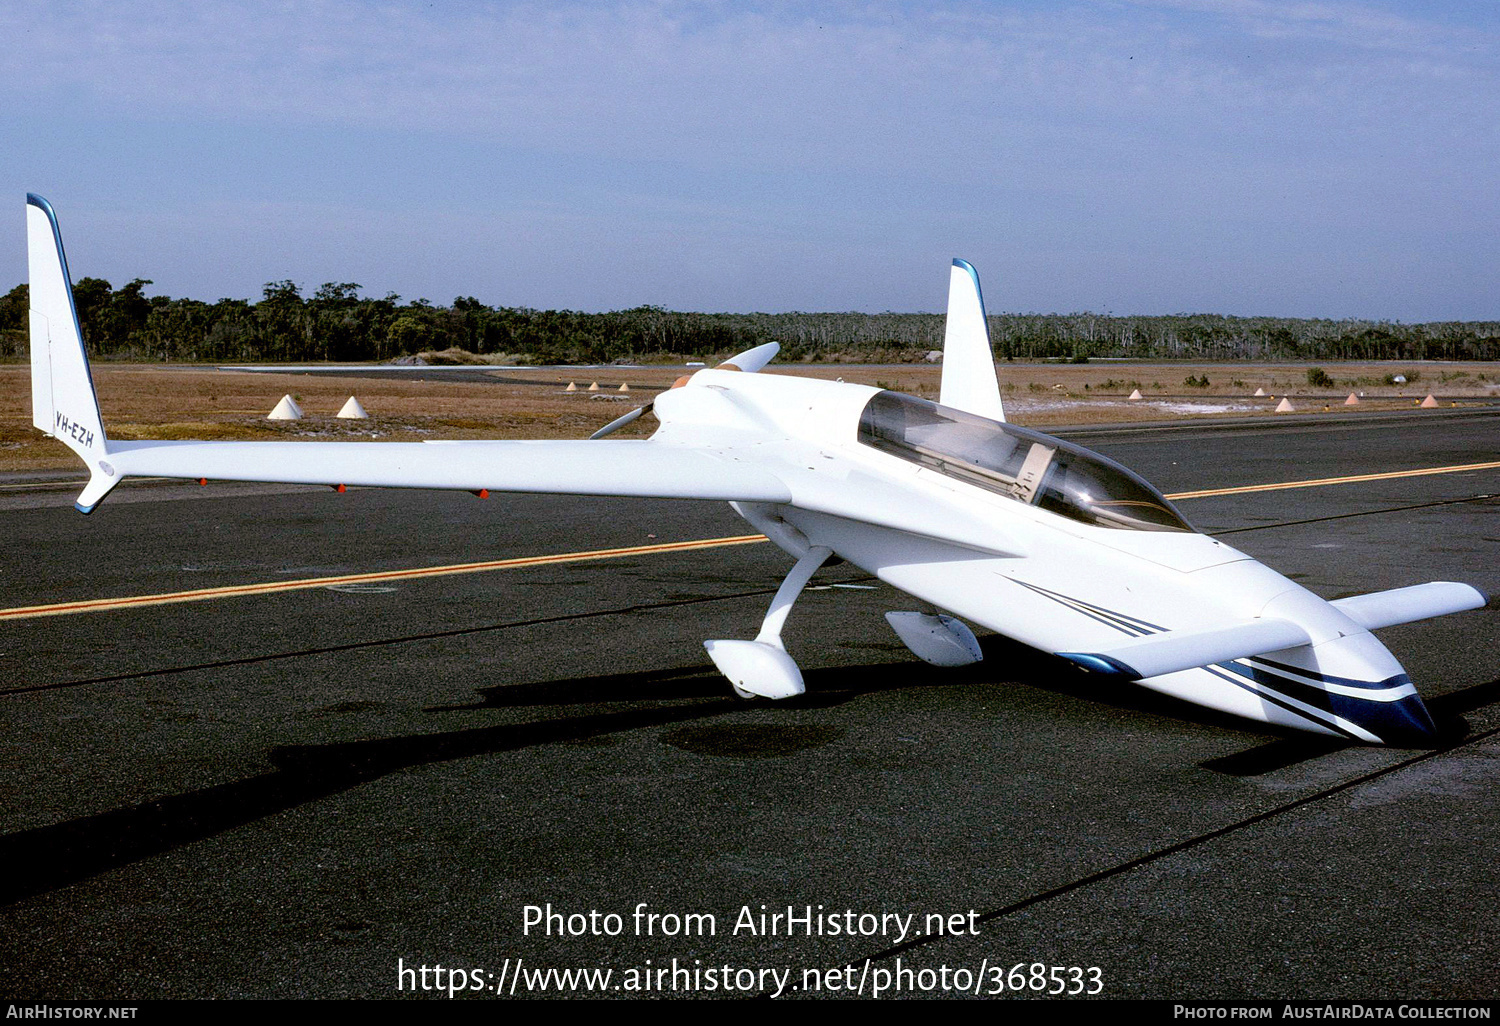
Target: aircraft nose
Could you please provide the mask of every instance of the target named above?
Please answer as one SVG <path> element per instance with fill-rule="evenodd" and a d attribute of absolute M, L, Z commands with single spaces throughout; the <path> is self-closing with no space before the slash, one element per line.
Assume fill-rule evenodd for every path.
<path fill-rule="evenodd" d="M 1331 715 L 1336 728 L 1364 741 L 1400 747 L 1435 747 L 1440 737 L 1432 716 L 1406 672 L 1377 639 L 1364 630 L 1303 649 L 1290 651 L 1277 658 L 1265 655 L 1247 660 L 1258 683 L 1279 690 L 1282 696 Z"/>
<path fill-rule="evenodd" d="M 1422 748 L 1435 747 L 1439 739 L 1438 729 L 1428 709 L 1420 696 L 1414 693 L 1393 702 L 1361 702 L 1362 709 L 1347 711 L 1346 717 L 1379 737 L 1384 744 L 1404 748 Z"/>
<path fill-rule="evenodd" d="M 1430 713 L 1407 673 L 1377 639 L 1365 632 L 1316 646 L 1315 651 L 1323 686 L 1327 688 L 1332 712 L 1379 738 L 1381 743 L 1397 747 L 1434 747 L 1438 739 L 1438 730 Z"/>
<path fill-rule="evenodd" d="M 1405 670 L 1372 634 L 1363 632 L 1314 647 L 1318 662 L 1336 713 L 1378 737 L 1383 744 L 1399 747 L 1434 747 L 1438 741 L 1438 730 L 1430 713 Z"/>

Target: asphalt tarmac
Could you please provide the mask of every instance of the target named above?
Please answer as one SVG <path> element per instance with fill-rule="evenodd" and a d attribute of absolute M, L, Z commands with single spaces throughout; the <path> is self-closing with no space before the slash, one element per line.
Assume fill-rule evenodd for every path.
<path fill-rule="evenodd" d="M 948 997 L 1043 986 L 1119 998 L 1493 999 L 1500 995 L 1500 816 L 1500 611 L 1496 607 L 1381 631 L 1447 732 L 1438 751 L 1348 747 L 1205 713 L 1131 687 L 1102 685 L 1002 638 L 981 635 L 986 661 L 957 671 L 927 667 L 901 647 L 880 614 L 916 605 L 847 564 L 822 571 L 796 605 L 784 637 L 808 678 L 809 695 L 780 704 L 738 702 L 709 664 L 702 640 L 752 636 L 790 559 L 767 543 L 752 543 L 0 621 L 0 993 L 10 998 L 349 997 L 558 995 L 801 996 L 851 993 Z M 745 535 L 750 530 L 723 504 L 222 485 L 125 485 L 87 519 L 70 508 L 75 493 L 35 479 L 0 482 L 0 609 Z M 1181 500 L 1187 518 L 1326 597 L 1454 579 L 1500 595 L 1500 468 Z M 1139 470 L 1167 493 L 1500 461 L 1500 414 L 1427 411 L 1372 420 L 1313 418 L 1225 427 L 1097 429 L 1067 434 Z M 609 980 L 532 976 L 553 969 L 610 970 Z"/>

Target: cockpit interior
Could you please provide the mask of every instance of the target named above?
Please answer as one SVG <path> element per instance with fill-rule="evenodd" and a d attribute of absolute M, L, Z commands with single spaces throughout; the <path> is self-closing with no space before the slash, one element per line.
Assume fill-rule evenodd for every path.
<path fill-rule="evenodd" d="M 866 405 L 859 424 L 859 442 L 950 477 L 1083 523 L 1106 528 L 1153 531 L 1193 531 L 1163 494 L 1123 466 L 1083 448 L 1028 429 L 984 418 L 902 393 L 881 390 Z"/>

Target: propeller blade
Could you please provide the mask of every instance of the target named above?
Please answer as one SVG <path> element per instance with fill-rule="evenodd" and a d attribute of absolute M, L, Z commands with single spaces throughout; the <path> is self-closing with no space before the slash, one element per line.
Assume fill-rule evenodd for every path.
<path fill-rule="evenodd" d="M 600 439 L 633 422 L 654 406 L 654 402 L 637 408 L 614 420 L 589 436 L 590 439 Z"/>
<path fill-rule="evenodd" d="M 779 343 L 764 343 L 741 353 L 718 365 L 716 369 L 735 370 L 751 373 L 757 372 L 772 360 L 779 351 Z M 642 414 L 651 410 L 655 401 L 633 410 L 611 422 L 589 436 L 591 440 L 603 438 L 638 419 Z M 684 377 L 674 383 L 673 388 L 685 383 L 688 378 Z"/>

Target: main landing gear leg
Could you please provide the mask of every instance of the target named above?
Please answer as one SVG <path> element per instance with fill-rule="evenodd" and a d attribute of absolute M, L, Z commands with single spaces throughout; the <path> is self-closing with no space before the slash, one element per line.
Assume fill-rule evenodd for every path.
<path fill-rule="evenodd" d="M 800 669 L 786 652 L 780 634 L 792 607 L 812 576 L 833 553 L 828 547 L 812 547 L 796 564 L 777 590 L 755 641 L 729 640 L 711 640 L 703 643 L 717 668 L 728 678 L 741 697 L 787 698 L 806 692 Z"/>

